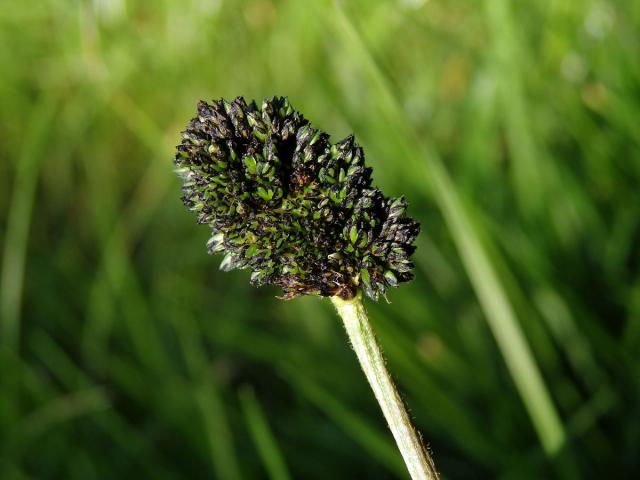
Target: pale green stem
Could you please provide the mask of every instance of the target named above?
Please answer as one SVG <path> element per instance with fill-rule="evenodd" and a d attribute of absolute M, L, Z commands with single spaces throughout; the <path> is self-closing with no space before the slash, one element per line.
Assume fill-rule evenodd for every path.
<path fill-rule="evenodd" d="M 343 321 L 352 346 L 357 356 L 361 366 L 379 404 L 413 480 L 435 480 L 439 479 L 433 460 L 424 446 L 420 436 L 413 426 L 402 400 L 386 367 L 384 358 L 368 319 L 360 292 L 353 300 L 343 300 L 338 297 L 332 297 L 331 299 Z"/>

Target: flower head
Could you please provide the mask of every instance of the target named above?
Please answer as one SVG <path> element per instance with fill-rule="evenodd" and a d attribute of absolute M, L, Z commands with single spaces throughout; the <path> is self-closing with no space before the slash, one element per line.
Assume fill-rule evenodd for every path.
<path fill-rule="evenodd" d="M 316 129 L 282 97 L 266 98 L 260 107 L 239 97 L 232 101 L 199 102 L 196 116 L 189 123 L 175 157 L 177 172 L 184 178 L 183 201 L 198 217 L 198 222 L 209 224 L 213 233 L 208 243 L 209 253 L 225 253 L 220 269 L 246 268 L 251 270 L 251 283 L 256 285 L 273 284 L 282 288 L 285 299 L 307 294 L 352 298 L 360 287 L 374 301 L 390 287 L 411 279 L 413 265 L 409 258 L 415 248 L 412 244 L 419 231 L 419 223 L 405 215 L 407 205 L 404 198 L 388 198 L 371 185 L 371 169 L 365 166 L 363 151 L 352 135 L 332 145 L 328 134 Z"/>

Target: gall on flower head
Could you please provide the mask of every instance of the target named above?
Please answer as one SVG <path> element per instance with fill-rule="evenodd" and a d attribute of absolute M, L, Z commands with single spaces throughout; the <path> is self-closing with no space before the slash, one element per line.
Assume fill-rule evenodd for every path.
<path fill-rule="evenodd" d="M 227 271 L 236 268 L 251 269 L 251 283 L 257 285 L 272 284 L 281 287 L 286 299 L 306 294 L 352 299 L 360 288 L 375 301 L 390 287 L 411 279 L 413 265 L 409 258 L 415 249 L 412 244 L 419 231 L 419 223 L 405 215 L 407 205 L 404 198 L 388 198 L 371 185 L 371 169 L 365 166 L 363 150 L 351 136 L 332 145 L 328 134 L 316 129 L 282 97 L 265 98 L 260 107 L 239 97 L 232 101 L 199 102 L 196 116 L 190 121 L 174 158 L 178 173 L 184 180 L 182 202 L 197 215 L 198 222 L 211 226 L 212 236 L 208 242 L 209 253 L 225 253 L 220 269 Z"/>

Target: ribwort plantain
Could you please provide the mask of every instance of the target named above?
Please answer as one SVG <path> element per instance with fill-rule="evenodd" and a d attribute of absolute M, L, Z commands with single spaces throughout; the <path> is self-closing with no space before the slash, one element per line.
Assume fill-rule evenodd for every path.
<path fill-rule="evenodd" d="M 438 475 L 430 455 L 412 424 L 388 371 L 362 302 L 362 292 L 375 301 L 389 289 L 411 280 L 413 265 L 410 258 L 415 249 L 413 243 L 419 232 L 419 224 L 405 214 L 407 204 L 403 198 L 389 198 L 372 185 L 371 169 L 365 165 L 364 152 L 352 136 L 332 144 L 329 135 L 315 128 L 282 96 L 263 100 L 261 106 L 238 97 L 232 101 L 199 102 L 196 116 L 188 123 L 175 157 L 177 171 L 184 180 L 182 202 L 197 215 L 198 222 L 209 225 L 213 233 L 207 244 L 210 253 L 224 253 L 221 270 L 247 269 L 251 271 L 251 283 L 257 285 L 273 284 L 282 288 L 284 300 L 307 294 L 330 297 L 343 321 L 352 345 L 413 479 L 437 479 Z"/>
<path fill-rule="evenodd" d="M 405 215 L 407 205 L 404 198 L 386 198 L 379 189 L 372 187 L 371 169 L 365 166 L 363 150 L 351 136 L 332 144 L 329 135 L 315 128 L 281 96 L 263 100 L 261 107 L 240 97 L 230 102 L 219 100 L 199 103 L 196 116 L 191 120 L 177 149 L 175 160 L 178 173 L 184 178 L 183 201 L 197 216 L 198 222 L 208 224 L 213 231 L 207 247 L 210 253 L 225 253 L 221 266 L 224 271 L 236 268 L 251 270 L 251 283 L 258 285 L 271 284 L 282 287 L 284 299 L 307 294 L 351 299 L 359 289 L 375 301 L 389 288 L 411 279 L 413 266 L 410 257 L 414 250 L 413 242 L 419 231 L 419 223 Z"/>

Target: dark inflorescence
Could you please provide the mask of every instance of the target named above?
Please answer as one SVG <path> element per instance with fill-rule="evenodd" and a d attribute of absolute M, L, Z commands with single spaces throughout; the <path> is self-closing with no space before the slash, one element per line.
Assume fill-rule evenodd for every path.
<path fill-rule="evenodd" d="M 208 243 L 209 253 L 225 253 L 220 269 L 246 268 L 251 270 L 251 282 L 256 285 L 273 284 L 282 287 L 285 299 L 307 294 L 353 298 L 359 288 L 376 301 L 388 288 L 411 279 L 413 266 L 410 257 L 415 248 L 412 244 L 419 231 L 419 223 L 405 215 L 407 205 L 404 198 L 388 198 L 371 185 L 371 169 L 365 166 L 363 150 L 351 136 L 332 145 L 328 134 L 316 129 L 282 97 L 266 98 L 260 107 L 239 97 L 232 101 L 199 102 L 196 117 L 191 120 L 177 149 L 175 160 L 177 171 L 184 179 L 183 202 L 198 215 L 198 222 L 209 224 L 213 233 Z"/>

